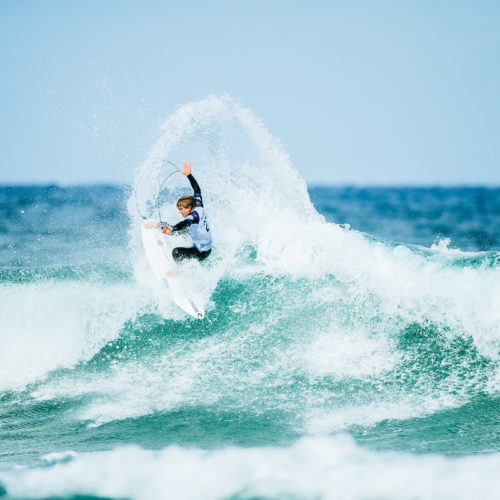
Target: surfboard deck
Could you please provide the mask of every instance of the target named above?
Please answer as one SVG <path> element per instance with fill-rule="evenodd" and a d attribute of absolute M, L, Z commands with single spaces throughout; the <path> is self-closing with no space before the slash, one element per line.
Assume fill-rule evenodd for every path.
<path fill-rule="evenodd" d="M 175 303 L 183 310 L 194 318 L 201 319 L 204 317 L 204 309 L 202 305 L 193 299 L 190 293 L 188 285 L 182 276 L 176 263 L 173 259 L 171 254 L 171 250 L 165 236 L 159 228 L 145 228 L 142 224 L 141 231 L 141 236 L 146 255 L 154 274 L 164 285 L 170 289 Z"/>

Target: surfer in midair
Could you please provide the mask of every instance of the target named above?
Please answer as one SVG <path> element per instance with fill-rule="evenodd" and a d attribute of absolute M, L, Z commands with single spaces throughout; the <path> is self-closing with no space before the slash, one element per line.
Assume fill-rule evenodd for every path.
<path fill-rule="evenodd" d="M 212 238 L 205 211 L 201 194 L 201 190 L 197 182 L 191 173 L 192 167 L 190 162 L 184 162 L 184 170 L 180 172 L 187 177 L 194 191 L 194 195 L 185 195 L 180 197 L 177 202 L 177 207 L 184 220 L 170 227 L 167 223 L 155 221 L 148 221 L 145 225 L 146 228 L 156 227 L 160 225 L 164 234 L 168 234 L 188 228 L 193 241 L 193 247 L 178 247 L 173 249 L 172 253 L 172 257 L 177 261 L 188 258 L 194 258 L 199 260 L 203 260 L 207 258 L 211 252 L 212 242 Z"/>

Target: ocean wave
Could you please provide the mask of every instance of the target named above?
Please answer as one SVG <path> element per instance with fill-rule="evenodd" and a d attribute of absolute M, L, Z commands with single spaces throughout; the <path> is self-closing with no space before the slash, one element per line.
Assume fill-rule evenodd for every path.
<path fill-rule="evenodd" d="M 128 202 L 130 271 L 103 267 L 33 268 L 20 272 L 7 270 L 2 285 L 3 348 L 0 357 L 2 390 L 24 390 L 29 384 L 36 399 L 89 396 L 77 417 L 94 425 L 195 405 L 219 405 L 230 410 L 256 405 L 263 411 L 285 406 L 296 416 L 294 424 L 309 432 L 337 430 L 354 423 L 370 424 L 389 418 L 423 415 L 464 404 L 479 394 L 499 394 L 500 284 L 496 253 L 467 253 L 449 249 L 445 242 L 433 248 L 391 244 L 324 220 L 310 202 L 305 183 L 293 167 L 283 147 L 251 112 L 232 99 L 215 97 L 179 108 L 164 125 L 164 133 L 139 170 Z M 208 261 L 181 266 L 198 287 L 206 305 L 207 318 L 200 322 L 185 317 L 151 273 L 140 242 L 141 211 L 156 216 L 155 201 L 165 175 L 165 159 L 191 158 L 198 158 L 192 167 L 202 187 L 215 239 L 214 251 Z M 171 208 L 173 195 L 187 188 L 180 174 L 161 192 L 166 215 Z"/>

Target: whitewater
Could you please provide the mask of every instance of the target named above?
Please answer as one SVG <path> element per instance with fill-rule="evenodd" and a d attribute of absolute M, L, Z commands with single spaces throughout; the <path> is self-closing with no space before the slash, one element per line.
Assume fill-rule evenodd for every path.
<path fill-rule="evenodd" d="M 497 474 L 500 467 L 500 254 L 495 247 L 462 250 L 443 238 L 428 245 L 387 239 L 332 218 L 326 208 L 333 193 L 308 188 L 283 146 L 247 107 L 226 95 L 180 106 L 164 123 L 160 138 L 136 173 L 132 187 L 1 187 L 0 192 L 0 319 L 0 498 L 266 498 L 499 498 Z M 179 219 L 172 201 L 190 189 L 183 175 L 174 175 L 163 185 L 172 168 L 166 159 L 178 165 L 189 159 L 202 190 L 214 238 L 214 249 L 208 261 L 183 263 L 180 270 L 194 283 L 205 306 L 206 318 L 200 321 L 187 316 L 172 301 L 152 275 L 141 244 L 140 227 L 144 218 Z M 498 213 L 477 211 L 477 222 L 485 232 Z M 185 235 L 171 236 L 176 245 L 188 242 Z M 428 204 L 417 195 L 413 210 Z M 496 191 L 480 195 L 497 199 Z M 479 194 L 466 192 L 468 202 Z M 404 222 L 411 227 L 412 214 Z"/>

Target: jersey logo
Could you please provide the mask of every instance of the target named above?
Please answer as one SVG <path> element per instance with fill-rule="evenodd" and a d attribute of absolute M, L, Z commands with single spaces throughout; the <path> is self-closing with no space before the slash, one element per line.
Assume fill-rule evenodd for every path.
<path fill-rule="evenodd" d="M 200 218 L 198 212 L 197 213 L 194 209 L 188 217 L 188 218 L 192 218 L 191 219 L 195 224 L 199 223 Z"/>

